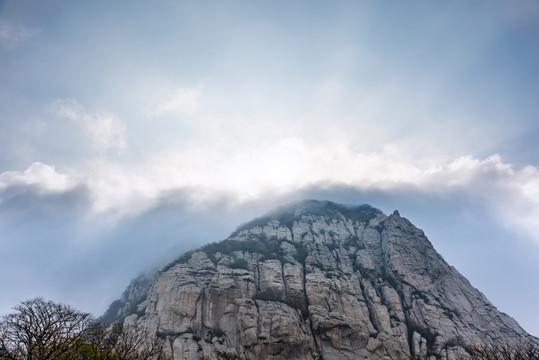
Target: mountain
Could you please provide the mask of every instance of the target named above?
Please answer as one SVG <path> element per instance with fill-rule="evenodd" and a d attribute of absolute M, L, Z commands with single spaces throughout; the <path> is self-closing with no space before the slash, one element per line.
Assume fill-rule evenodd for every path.
<path fill-rule="evenodd" d="M 350 207 L 326 201 L 311 200 L 289 205 L 241 226 L 224 241 L 210 244 L 182 256 L 151 277 L 143 276 L 133 281 L 120 300 L 113 303 L 102 319 L 109 321 L 122 321 L 141 324 L 156 332 L 176 359 L 440 359 L 458 359 L 464 354 L 466 346 L 493 341 L 538 340 L 529 335 L 510 317 L 500 312 L 454 268 L 448 265 L 436 251 L 423 232 L 396 211 L 388 216 L 368 205 Z"/>

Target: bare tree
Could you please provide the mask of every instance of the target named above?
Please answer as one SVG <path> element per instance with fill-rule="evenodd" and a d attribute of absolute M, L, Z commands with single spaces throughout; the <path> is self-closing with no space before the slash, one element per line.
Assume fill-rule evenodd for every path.
<path fill-rule="evenodd" d="M 170 358 L 165 355 L 163 341 L 143 327 L 138 325 L 125 325 L 118 323 L 110 326 L 94 322 L 90 314 L 78 311 L 69 306 L 44 300 L 40 297 L 23 302 L 14 308 L 16 312 L 0 317 L 0 360 L 166 360 Z"/>
<path fill-rule="evenodd" d="M 91 355 L 87 352 L 86 359 L 99 360 L 106 360 L 110 359 L 119 360 L 163 360 L 168 359 L 164 352 L 163 341 L 143 327 L 139 325 L 126 325 L 119 323 L 109 326 L 99 323 L 97 323 L 87 330 L 87 343 L 91 350 Z"/>
<path fill-rule="evenodd" d="M 84 335 L 84 331 L 90 325 L 92 318 L 90 314 L 79 311 L 69 306 L 45 300 L 39 297 L 22 302 L 14 308 L 15 312 L 2 317 L 0 324 L 0 356 L 5 359 L 16 360 L 47 360 L 58 359 L 81 344 Z"/>

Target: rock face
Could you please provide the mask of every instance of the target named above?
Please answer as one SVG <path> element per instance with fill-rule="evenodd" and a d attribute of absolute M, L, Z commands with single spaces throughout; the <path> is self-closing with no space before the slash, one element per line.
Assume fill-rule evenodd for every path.
<path fill-rule="evenodd" d="M 174 359 L 403 359 L 457 359 L 465 353 L 464 346 L 489 341 L 504 341 L 527 338 L 536 341 L 511 318 L 500 312 L 460 274 L 439 256 L 423 233 L 396 212 L 389 216 L 369 206 L 347 207 L 330 202 L 306 201 L 286 207 L 242 226 L 226 240 L 208 245 L 184 255 L 149 279 L 143 277 L 132 283 L 121 299 L 113 304 L 105 316 L 109 319 L 141 324 L 156 332 L 165 342 Z"/>

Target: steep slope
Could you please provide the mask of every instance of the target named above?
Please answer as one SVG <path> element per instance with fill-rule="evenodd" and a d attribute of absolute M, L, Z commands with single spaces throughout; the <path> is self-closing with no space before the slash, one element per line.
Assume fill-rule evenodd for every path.
<path fill-rule="evenodd" d="M 129 323 L 142 323 L 163 338 L 175 359 L 327 359 L 455 359 L 464 353 L 464 346 L 489 341 L 531 338 L 513 319 L 499 311 L 459 273 L 439 256 L 423 233 L 396 212 L 388 217 L 378 210 L 366 205 L 352 208 L 329 202 L 307 201 L 285 207 L 242 226 L 226 240 L 186 254 L 154 276 L 151 281 L 143 278 L 133 283 L 106 316 L 110 319 L 121 319 Z"/>

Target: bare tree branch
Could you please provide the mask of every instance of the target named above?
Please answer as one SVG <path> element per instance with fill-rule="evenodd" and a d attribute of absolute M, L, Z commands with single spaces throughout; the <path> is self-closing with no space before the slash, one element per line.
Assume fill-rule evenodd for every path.
<path fill-rule="evenodd" d="M 24 359 L 29 360 L 50 360 L 58 358 L 72 349 L 84 337 L 84 331 L 93 320 L 90 314 L 81 312 L 69 306 L 38 298 L 34 298 L 23 302 L 14 308 L 14 313 L 6 315 L 1 318 L 0 331 L 1 357 L 16 360 Z"/>
<path fill-rule="evenodd" d="M 164 350 L 163 341 L 143 327 L 136 325 L 126 325 L 119 323 L 109 326 L 94 322 L 90 314 L 81 312 L 69 306 L 35 298 L 21 303 L 14 308 L 15 312 L 4 316 L 0 318 L 0 360 L 168 360 Z"/>

